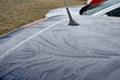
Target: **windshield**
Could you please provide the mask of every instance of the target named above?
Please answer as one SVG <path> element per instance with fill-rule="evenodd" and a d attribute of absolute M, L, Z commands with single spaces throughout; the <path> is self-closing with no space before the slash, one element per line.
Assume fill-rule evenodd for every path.
<path fill-rule="evenodd" d="M 90 7 L 86 10 L 88 11 L 83 12 L 83 15 L 91 15 L 99 11 L 109 7 L 119 2 L 120 2 L 120 0 L 108 0 L 104 2 Z"/>

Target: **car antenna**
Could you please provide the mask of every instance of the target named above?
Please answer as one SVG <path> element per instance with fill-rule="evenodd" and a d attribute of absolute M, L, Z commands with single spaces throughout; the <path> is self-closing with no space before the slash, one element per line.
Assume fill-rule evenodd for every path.
<path fill-rule="evenodd" d="M 68 25 L 78 26 L 79 25 L 72 17 L 67 5 L 67 2 L 68 1 L 64 0 L 64 4 L 66 8 L 66 9 L 69 19 L 70 20 Z"/>

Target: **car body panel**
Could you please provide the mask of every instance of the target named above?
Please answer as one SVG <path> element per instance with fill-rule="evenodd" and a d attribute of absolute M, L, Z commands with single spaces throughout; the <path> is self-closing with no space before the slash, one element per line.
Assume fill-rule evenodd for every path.
<path fill-rule="evenodd" d="M 71 26 L 67 25 L 68 21 L 68 20 L 67 16 L 61 16 L 49 17 L 46 21 L 33 25 L 30 27 L 24 28 L 24 31 L 19 31 L 16 35 L 15 33 L 9 34 L 12 36 L 8 37 L 9 33 L 5 38 L 5 36 L 0 39 L 0 51 L 0 79 L 3 80 L 116 80 L 120 79 L 120 66 L 119 68 L 120 62 L 120 57 L 119 59 L 120 53 L 120 26 L 119 28 L 120 22 L 120 18 L 105 17 L 83 16 L 75 16 L 74 14 L 73 18 L 77 21 L 78 21 L 80 25 L 78 26 Z M 7 40 L 3 43 L 1 42 L 7 38 Z M 27 37 L 30 33 L 31 33 L 31 36 Z M 22 39 L 19 41 L 17 40 Z"/>
<path fill-rule="evenodd" d="M 87 0 L 86 4 L 89 5 L 93 5 L 98 4 L 104 1 L 105 0 Z"/>

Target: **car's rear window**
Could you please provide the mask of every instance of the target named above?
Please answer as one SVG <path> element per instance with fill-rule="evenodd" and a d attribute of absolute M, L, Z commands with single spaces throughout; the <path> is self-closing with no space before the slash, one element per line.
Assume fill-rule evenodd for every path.
<path fill-rule="evenodd" d="M 115 4 L 120 1 L 120 0 L 108 0 L 104 2 L 96 5 L 88 8 L 87 11 L 83 12 L 83 15 L 91 15 L 99 11 L 109 7 Z"/>
<path fill-rule="evenodd" d="M 107 13 L 105 13 L 109 16 L 120 17 L 120 7 L 117 8 Z"/>

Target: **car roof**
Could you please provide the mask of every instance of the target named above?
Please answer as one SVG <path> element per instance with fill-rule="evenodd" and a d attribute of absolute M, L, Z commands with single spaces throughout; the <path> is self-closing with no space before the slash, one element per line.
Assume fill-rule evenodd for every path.
<path fill-rule="evenodd" d="M 90 7 L 86 10 L 88 11 L 83 12 L 83 15 L 91 15 L 99 11 L 109 7 L 118 3 L 120 3 L 120 0 L 108 0 L 106 1 L 101 3 Z"/>
<path fill-rule="evenodd" d="M 8 79 L 17 80 L 21 80 L 19 79 L 26 80 L 61 80 L 65 78 L 64 80 L 82 80 L 80 79 L 89 80 L 87 79 L 94 80 L 101 80 L 103 79 L 108 80 L 112 80 L 118 78 L 119 80 L 119 75 L 118 75 L 114 77 L 115 73 L 110 74 L 112 70 L 112 72 L 118 70 L 118 66 L 120 59 L 116 60 L 118 55 L 120 55 L 120 31 L 119 33 L 120 27 L 119 28 L 120 22 L 120 18 L 103 17 L 85 16 L 73 16 L 74 19 L 79 22 L 80 26 L 71 26 L 67 25 L 69 19 L 65 16 L 58 16 L 54 17 L 51 17 L 45 21 L 35 24 L 23 29 L 21 29 L 17 31 L 7 35 L 3 37 L 1 37 L 0 42 L 0 79 L 5 80 L 10 80 Z M 75 77 L 73 77 L 74 72 L 75 73 Z M 117 72 L 117 74 L 120 74 L 120 72 Z M 112 78 L 108 77 L 112 75 Z M 2 42 L 5 40 L 4 44 Z M 106 71 L 103 70 L 108 70 Z M 66 74 L 65 76 L 63 75 Z"/>

